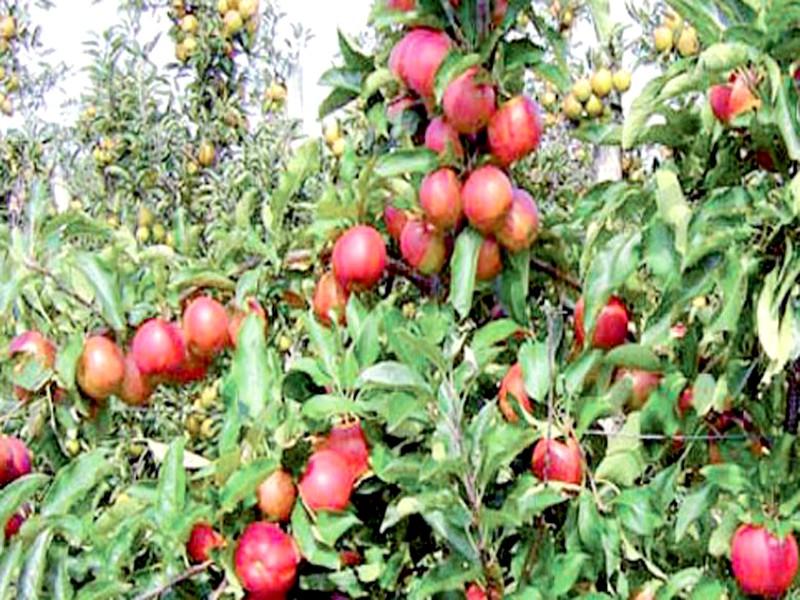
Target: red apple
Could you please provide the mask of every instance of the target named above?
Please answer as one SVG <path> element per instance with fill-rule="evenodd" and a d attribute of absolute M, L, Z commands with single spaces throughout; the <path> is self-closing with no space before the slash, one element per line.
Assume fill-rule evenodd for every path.
<path fill-rule="evenodd" d="M 146 376 L 150 375 L 165 376 L 171 372 L 179 369 L 187 353 L 183 335 L 179 327 L 172 323 L 167 322 L 159 318 L 155 318 L 145 322 L 139 327 L 132 341 L 131 352 L 141 373 Z"/>
<path fill-rule="evenodd" d="M 747 74 L 738 74 L 734 79 L 731 88 L 729 100 L 729 105 L 730 119 L 734 119 L 741 114 L 757 109 L 761 106 L 761 101 L 755 93 L 753 87 L 752 78 Z"/>
<path fill-rule="evenodd" d="M 500 247 L 493 236 L 487 236 L 484 239 L 479 250 L 476 273 L 476 279 L 480 281 L 487 281 L 492 280 L 498 276 L 502 271 L 502 261 Z"/>
<path fill-rule="evenodd" d="M 295 485 L 291 475 L 283 469 L 277 469 L 258 486 L 256 491 L 258 506 L 263 515 L 271 520 L 280 521 L 288 521 L 294 506 L 297 494 Z"/>
<path fill-rule="evenodd" d="M 319 321 L 329 327 L 332 323 L 330 316 L 332 311 L 337 317 L 337 323 L 344 324 L 346 319 L 345 310 L 348 299 L 348 295 L 344 288 L 338 282 L 332 271 L 328 271 L 321 276 L 315 288 L 313 299 L 313 309 L 316 316 Z"/>
<path fill-rule="evenodd" d="M 726 123 L 731 119 L 730 106 L 731 87 L 728 85 L 713 85 L 709 91 L 709 102 L 714 116 L 721 122 Z"/>
<path fill-rule="evenodd" d="M 211 558 L 210 552 L 215 549 L 221 548 L 225 546 L 225 540 L 211 525 L 201 522 L 194 525 L 191 531 L 189 539 L 186 544 L 186 550 L 191 562 L 196 563 L 203 563 Z"/>
<path fill-rule="evenodd" d="M 488 597 L 485 591 L 481 586 L 476 583 L 471 583 L 468 587 L 466 591 L 466 600 L 488 600 Z"/>
<path fill-rule="evenodd" d="M 125 373 L 125 360 L 121 349 L 111 340 L 102 336 L 93 336 L 86 339 L 77 366 L 77 382 L 83 393 L 94 400 L 101 401 L 118 392 L 122 383 Z"/>
<path fill-rule="evenodd" d="M 512 402 L 516 401 L 525 412 L 532 413 L 532 407 L 525 388 L 522 369 L 520 363 L 515 363 L 508 371 L 502 380 L 499 393 L 499 407 L 506 420 L 512 423 L 518 422 L 519 418 Z"/>
<path fill-rule="evenodd" d="M 430 149 L 438 153 L 440 157 L 445 157 L 450 154 L 458 159 L 463 159 L 464 155 L 464 150 L 458 133 L 455 128 L 451 125 L 442 117 L 436 117 L 430 121 L 425 134 L 425 146 Z"/>
<path fill-rule="evenodd" d="M 503 22 L 505 18 L 508 8 L 508 0 L 494 0 L 492 14 L 492 22 L 494 25 L 499 27 Z"/>
<path fill-rule="evenodd" d="M 403 230 L 400 243 L 402 256 L 411 267 L 427 275 L 437 273 L 441 270 L 447 260 L 447 250 L 444 235 L 431 225 L 419 220 L 415 219 L 408 221 Z"/>
<path fill-rule="evenodd" d="M 506 166 L 526 156 L 538 147 L 543 129 L 539 109 L 536 103 L 526 96 L 521 95 L 515 97 L 504 104 L 494 113 L 488 127 L 488 137 L 490 149 L 493 155 L 502 165 Z"/>
<path fill-rule="evenodd" d="M 221 304 L 212 298 L 208 297 L 200 297 L 193 300 L 186 308 L 183 315 L 183 332 L 186 343 L 190 351 L 198 356 L 211 357 L 223 350 L 229 343 L 228 327 L 229 323 L 227 312 Z"/>
<path fill-rule="evenodd" d="M 539 215 L 536 203 L 528 192 L 516 187 L 513 192 L 512 204 L 496 234 L 497 239 L 504 248 L 511 252 L 517 252 L 529 248 L 538 236 L 539 224 Z"/>
<path fill-rule="evenodd" d="M 570 437 L 565 443 L 553 440 L 540 439 L 535 446 L 532 459 L 532 471 L 540 480 L 558 481 L 578 485 L 583 481 L 583 471 L 581 450 L 574 438 Z"/>
<path fill-rule="evenodd" d="M 246 317 L 252 313 L 257 315 L 259 319 L 263 321 L 265 331 L 268 326 L 266 312 L 260 303 L 254 297 L 248 297 L 245 301 L 245 308 L 242 310 L 235 306 L 232 310 L 228 322 L 228 338 L 232 346 L 236 347 L 240 329 Z"/>
<path fill-rule="evenodd" d="M 370 226 L 360 225 L 349 229 L 339 237 L 334 246 L 333 253 L 333 271 L 340 284 L 348 291 L 354 288 L 371 288 L 379 281 L 384 271 L 386 260 L 386 249 L 384 241 L 379 232 Z"/>
<path fill-rule="evenodd" d="M 340 425 L 333 428 L 318 449 L 331 450 L 341 455 L 350 467 L 353 480 L 356 481 L 369 470 L 369 447 L 359 421 L 351 424 Z"/>
<path fill-rule="evenodd" d="M 745 594 L 766 597 L 780 597 L 789 589 L 798 570 L 798 548 L 794 536 L 790 533 L 783 540 L 774 535 L 763 526 L 757 525 L 743 524 L 736 530 L 731 543 L 731 558 L 733 573 L 740 587 Z"/>
<path fill-rule="evenodd" d="M 9 346 L 9 355 L 13 357 L 18 354 L 26 354 L 38 361 L 44 366 L 49 369 L 53 368 L 56 356 L 56 346 L 38 331 L 27 331 L 13 338 Z"/>
<path fill-rule="evenodd" d="M 509 179 L 503 171 L 494 166 L 485 166 L 479 168 L 471 173 L 465 183 L 462 190 L 462 199 L 464 211 L 469 221 L 474 228 L 485 234 L 491 233 L 503 224 L 504 220 L 512 205 L 513 195 L 513 188 Z"/>
<path fill-rule="evenodd" d="M 452 42 L 448 36 L 441 31 L 425 28 L 416 28 L 405 35 L 394 47 L 389 58 L 389 68 L 404 84 L 424 98 L 432 98 L 434 94 L 434 86 L 436 73 L 452 46 Z"/>
<path fill-rule="evenodd" d="M 297 567 L 301 559 L 299 551 L 293 538 L 284 532 L 276 524 L 260 521 L 248 525 L 239 539 L 234 555 L 234 564 L 236 573 L 244 588 L 249 592 L 257 594 L 273 594 L 277 599 L 288 592 L 294 585 L 297 573 Z"/>
<path fill-rule="evenodd" d="M 416 7 L 416 0 L 388 0 L 387 6 L 391 10 L 403 12 L 414 10 Z"/>
<path fill-rule="evenodd" d="M 634 410 L 639 410 L 644 406 L 650 395 L 658 386 L 662 378 L 661 374 L 639 369 L 619 369 L 615 377 L 615 381 L 620 381 L 626 378 L 630 380 L 632 389 L 631 394 L 628 400 L 628 406 Z"/>
<path fill-rule="evenodd" d="M 390 204 L 386 204 L 383 213 L 383 219 L 389 235 L 398 243 L 400 242 L 402 231 L 409 219 L 409 213 Z"/>
<path fill-rule="evenodd" d="M 147 404 L 153 390 L 152 385 L 148 378 L 142 375 L 132 355 L 128 354 L 124 360 L 124 374 L 119 393 L 120 399 L 126 404 L 133 406 L 142 406 Z"/>
<path fill-rule="evenodd" d="M 27 516 L 25 509 L 24 509 L 14 514 L 9 518 L 4 527 L 4 531 L 5 541 L 9 540 L 18 533 Z"/>
<path fill-rule="evenodd" d="M 341 454 L 332 450 L 318 450 L 309 458 L 307 466 L 298 486 L 302 499 L 311 510 L 343 511 L 349 503 L 354 484 L 351 466 Z"/>
<path fill-rule="evenodd" d="M 442 103 L 445 116 L 447 120 L 459 133 L 468 134 L 476 134 L 488 124 L 495 111 L 495 92 L 488 73 L 484 70 L 473 66 L 450 82 L 445 91 Z"/>
<path fill-rule="evenodd" d="M 688 387 L 683 390 L 678 400 L 677 407 L 678 414 L 681 418 L 685 417 L 688 412 L 693 408 L 693 404 L 694 400 L 693 395 L 693 387 Z"/>
<path fill-rule="evenodd" d="M 0 436 L 0 487 L 4 486 L 9 483 L 31 472 L 32 460 L 30 452 L 24 442 L 16 437 L 6 436 Z"/>
<path fill-rule="evenodd" d="M 629 319 L 627 310 L 624 304 L 618 297 L 612 296 L 606 305 L 601 310 L 596 319 L 592 344 L 593 348 L 608 350 L 624 343 L 626 339 Z M 584 301 L 582 297 L 575 306 L 575 337 L 579 346 L 583 346 L 585 337 L 584 326 Z"/>
<path fill-rule="evenodd" d="M 462 215 L 461 184 L 454 170 L 447 168 L 443 168 L 429 174 L 423 179 L 419 193 L 421 206 L 429 223 L 442 230 L 450 229 L 456 227 L 460 221 Z"/>
<path fill-rule="evenodd" d="M 192 354 L 186 354 L 183 361 L 173 370 L 168 373 L 167 380 L 176 384 L 186 384 L 202 380 L 206 378 L 209 365 L 209 359 Z"/>

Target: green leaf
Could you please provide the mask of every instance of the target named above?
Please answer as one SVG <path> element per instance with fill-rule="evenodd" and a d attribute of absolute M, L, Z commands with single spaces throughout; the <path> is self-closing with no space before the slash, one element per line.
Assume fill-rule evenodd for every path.
<path fill-rule="evenodd" d="M 280 175 L 278 183 L 268 202 L 263 205 L 266 212 L 262 212 L 262 219 L 266 228 L 270 230 L 277 239 L 282 239 L 285 232 L 284 223 L 285 216 L 291 200 L 300 190 L 307 179 L 319 170 L 320 162 L 320 142 L 316 140 L 310 140 L 297 148 Z M 333 95 L 340 91 L 334 90 Z M 345 92 L 351 94 L 354 92 Z"/>
<path fill-rule="evenodd" d="M 646 464 L 642 451 L 642 443 L 639 437 L 641 433 L 639 413 L 631 413 L 620 431 L 609 438 L 608 445 L 605 456 L 596 469 L 595 476 L 598 480 L 608 480 L 626 487 L 632 486 L 645 470 Z"/>
<path fill-rule="evenodd" d="M 464 55 L 459 50 L 451 50 L 439 67 L 436 73 L 434 90 L 437 104 L 441 104 L 443 96 L 448 85 L 455 79 L 471 67 L 480 64 L 481 58 L 479 54 L 473 53 Z"/>
<path fill-rule="evenodd" d="M 667 3 L 680 14 L 696 28 L 700 42 L 704 45 L 710 44 L 719 40 L 721 36 L 722 30 L 721 26 L 715 16 L 715 8 L 712 3 L 708 0 L 699 1 L 695 0 L 667 0 Z"/>
<path fill-rule="evenodd" d="M 505 267 L 501 276 L 501 300 L 508 310 L 512 318 L 519 323 L 528 323 L 527 303 L 530 280 L 530 250 L 525 250 L 507 256 Z"/>
<path fill-rule="evenodd" d="M 713 486 L 707 485 L 702 485 L 699 489 L 686 497 L 682 502 L 675 521 L 675 542 L 679 543 L 683 538 L 690 525 L 708 513 L 716 498 Z"/>
<path fill-rule="evenodd" d="M 316 516 L 315 530 L 318 532 L 318 538 L 324 543 L 333 548 L 341 536 L 354 526 L 360 524 L 361 520 L 355 515 L 349 512 L 339 513 L 333 513 L 325 511 L 320 511 Z"/>
<path fill-rule="evenodd" d="M 467 317 L 471 309 L 476 277 L 478 256 L 483 239 L 479 232 L 467 227 L 457 238 L 451 265 L 452 272 L 450 292 L 448 302 L 452 304 L 462 319 Z"/>
<path fill-rule="evenodd" d="M 183 459 L 185 440 L 181 437 L 176 439 L 170 444 L 169 449 L 159 472 L 155 515 L 162 529 L 171 530 L 185 508 L 186 490 L 186 473 L 183 463 Z"/>
<path fill-rule="evenodd" d="M 28 551 L 22 569 L 20 578 L 17 584 L 18 588 L 18 598 L 21 600 L 39 600 L 41 589 L 43 583 L 47 565 L 47 552 L 53 537 L 52 530 L 46 529 L 38 534 Z"/>
<path fill-rule="evenodd" d="M 328 418 L 332 416 L 357 412 L 357 407 L 354 401 L 346 397 L 333 394 L 322 394 L 313 396 L 303 403 L 302 412 L 303 416 L 309 419 L 320 420 Z"/>
<path fill-rule="evenodd" d="M 339 553 L 335 551 L 324 548 L 319 545 L 314 535 L 311 522 L 302 503 L 303 502 L 296 502 L 291 519 L 293 537 L 297 543 L 303 557 L 310 563 L 314 565 L 333 570 L 339 569 L 340 565 Z"/>
<path fill-rule="evenodd" d="M 673 227 L 675 238 L 675 248 L 684 257 L 687 252 L 687 238 L 688 226 L 692 216 L 692 212 L 684 196 L 676 174 L 665 169 L 659 169 L 655 174 L 657 189 L 656 197 L 659 213 L 665 223 Z"/>
<path fill-rule="evenodd" d="M 15 576 L 21 566 L 23 545 L 22 540 L 18 537 L 12 540 L 11 544 L 0 553 L 0 598 L 6 599 L 11 597 L 9 591 L 11 584 L 16 582 Z"/>
<path fill-rule="evenodd" d="M 116 276 L 101 260 L 97 255 L 81 251 L 74 254 L 75 265 L 85 278 L 94 291 L 95 297 L 99 303 L 102 316 L 105 320 L 114 330 L 119 332 L 125 330 L 125 321 L 122 310 L 120 290 L 120 286 Z"/>
<path fill-rule="evenodd" d="M 398 150 L 387 154 L 383 154 L 378 160 L 375 166 L 375 174 L 380 177 L 389 178 L 407 174 L 426 174 L 437 168 L 439 162 L 438 155 L 426 148 L 418 148 L 411 150 Z"/>
<path fill-rule="evenodd" d="M 53 482 L 42 503 L 40 514 L 44 517 L 65 514 L 78 502 L 83 502 L 88 494 L 112 468 L 106 458 L 105 453 L 101 448 L 96 450 L 83 454 L 75 460 L 58 471 Z"/>
<path fill-rule="evenodd" d="M 661 367 L 660 361 L 654 352 L 648 347 L 637 344 L 624 344 L 609 351 L 605 356 L 604 363 L 608 365 L 639 369 L 650 371 L 659 371 Z"/>
<path fill-rule="evenodd" d="M 519 361 L 522 367 L 526 392 L 539 403 L 544 402 L 551 387 L 553 375 L 551 367 L 547 344 L 543 342 L 527 342 L 521 348 L 519 354 Z"/>
<path fill-rule="evenodd" d="M 32 497 L 34 493 L 44 485 L 50 478 L 45 474 L 32 473 L 19 478 L 8 484 L 3 488 L 2 495 L 0 495 L 0 523 L 5 524 L 14 513 L 27 501 Z"/>
<path fill-rule="evenodd" d="M 587 554 L 575 552 L 557 556 L 552 564 L 553 580 L 553 585 L 550 591 L 556 598 L 569 592 L 577 581 L 584 563 L 588 561 L 590 557 Z"/>
<path fill-rule="evenodd" d="M 707 465 L 701 469 L 701 473 L 706 479 L 709 484 L 717 487 L 724 491 L 734 495 L 751 491 L 752 481 L 741 465 L 730 463 L 724 464 L 715 464 Z"/>
<path fill-rule="evenodd" d="M 273 458 L 260 458 L 244 467 L 237 469 L 225 483 L 219 495 L 220 511 L 227 513 L 237 508 L 240 502 L 247 499 L 246 508 L 255 503 L 256 499 L 255 491 L 259 484 L 267 478 L 278 466 L 278 461 Z"/>
<path fill-rule="evenodd" d="M 385 361 L 377 364 L 365 370 L 359 375 L 356 386 L 360 388 L 371 386 L 405 389 L 417 389 L 432 397 L 432 390 L 422 377 L 418 373 L 402 363 L 391 361 Z"/>
<path fill-rule="evenodd" d="M 239 338 L 232 362 L 231 373 L 237 401 L 244 410 L 244 414 L 252 419 L 258 418 L 266 408 L 269 397 L 269 380 L 270 370 L 268 362 L 266 344 L 263 323 L 256 315 L 251 313 L 245 319 L 239 333 Z"/>
<path fill-rule="evenodd" d="M 335 88 L 323 101 L 320 105 L 318 112 L 318 116 L 320 121 L 333 112 L 346 105 L 358 97 L 359 93 L 349 89 L 339 88 Z"/>
<path fill-rule="evenodd" d="M 356 47 L 356 43 L 347 36 L 341 29 L 337 29 L 337 35 L 339 48 L 343 59 L 348 68 L 363 72 L 370 72 L 373 68 L 373 60 Z"/>

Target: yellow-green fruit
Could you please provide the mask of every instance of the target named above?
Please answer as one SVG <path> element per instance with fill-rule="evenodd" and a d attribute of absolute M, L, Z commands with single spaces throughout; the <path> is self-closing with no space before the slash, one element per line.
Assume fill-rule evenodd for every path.
<path fill-rule="evenodd" d="M 336 140 L 331 145 L 331 150 L 333 154 L 337 157 L 341 157 L 344 153 L 346 148 L 346 142 L 344 138 L 340 138 Z"/>
<path fill-rule="evenodd" d="M 16 35 L 16 23 L 14 17 L 7 15 L 0 19 L 0 35 L 3 39 L 8 40 L 12 38 Z"/>
<path fill-rule="evenodd" d="M 149 228 L 144 226 L 139 226 L 136 231 L 136 238 L 138 242 L 143 243 L 147 243 L 150 239 L 151 233 Z"/>
<path fill-rule="evenodd" d="M 72 457 L 76 456 L 80 451 L 80 443 L 76 438 L 71 438 L 66 440 L 64 444 L 67 454 Z"/>
<path fill-rule="evenodd" d="M 601 116 L 603 112 L 604 106 L 601 100 L 596 95 L 592 95 L 586 103 L 585 107 L 587 114 L 591 117 L 596 117 Z"/>
<path fill-rule="evenodd" d="M 82 211 L 83 207 L 83 206 L 80 200 L 74 199 L 70 202 L 70 207 L 72 211 L 78 212 Z"/>
<path fill-rule="evenodd" d="M 139 208 L 137 218 L 137 222 L 140 227 L 147 227 L 151 225 L 154 220 L 154 216 L 151 210 L 145 205 L 141 205 Z"/>
<path fill-rule="evenodd" d="M 601 68 L 592 75 L 591 82 L 592 90 L 597 97 L 602 98 L 606 96 L 611 92 L 613 85 L 613 79 L 611 71 L 606 68 Z"/>
<path fill-rule="evenodd" d="M 188 433 L 192 436 L 196 436 L 200 431 L 201 426 L 201 422 L 197 415 L 191 414 L 187 417 L 185 424 L 185 428 Z"/>
<path fill-rule="evenodd" d="M 175 52 L 176 57 L 179 62 L 185 63 L 197 49 L 197 40 L 191 36 L 187 36 L 185 39 L 177 44 Z"/>
<path fill-rule="evenodd" d="M 574 94 L 568 94 L 563 101 L 563 106 L 564 114 L 571 120 L 576 121 L 580 119 L 583 111 L 583 107 Z"/>
<path fill-rule="evenodd" d="M 197 160 L 202 167 L 208 167 L 212 165 L 215 159 L 216 153 L 214 144 L 206 140 L 200 143 Z"/>
<path fill-rule="evenodd" d="M 341 134 L 339 126 L 338 121 L 335 120 L 330 122 L 325 126 L 323 134 L 325 140 L 328 145 L 331 145 L 338 140 L 341 136 Z"/>
<path fill-rule="evenodd" d="M 202 390 L 201 394 L 199 399 L 202 406 L 206 408 L 212 407 L 216 402 L 218 395 L 217 387 L 214 385 L 210 385 Z"/>
<path fill-rule="evenodd" d="M 547 91 L 543 94 L 541 98 L 541 103 L 543 107 L 548 108 L 552 108 L 556 104 L 557 100 L 555 93 Z"/>
<path fill-rule="evenodd" d="M 277 102 L 281 102 L 285 100 L 287 96 L 287 91 L 285 87 L 279 83 L 273 82 L 267 90 L 266 94 L 267 98 L 273 101 Z"/>
<path fill-rule="evenodd" d="M 588 78 L 584 78 L 575 82 L 572 88 L 572 93 L 577 100 L 582 103 L 588 100 L 592 93 L 592 85 Z"/>
<path fill-rule="evenodd" d="M 280 351 L 285 352 L 289 350 L 292 346 L 292 341 L 289 337 L 285 335 L 281 335 L 278 340 L 278 346 Z"/>
<path fill-rule="evenodd" d="M 110 215 L 106 220 L 107 224 L 111 227 L 114 228 L 118 228 L 119 226 L 119 221 L 117 217 L 113 215 Z"/>
<path fill-rule="evenodd" d="M 664 19 L 664 24 L 673 31 L 677 31 L 681 29 L 684 23 L 683 19 L 679 14 L 674 11 L 670 9 L 667 12 Z"/>
<path fill-rule="evenodd" d="M 167 232 L 165 243 L 168 247 L 173 248 L 175 247 L 175 238 L 173 232 L 169 231 L 171 232 Z"/>
<path fill-rule="evenodd" d="M 242 29 L 244 22 L 240 13 L 236 10 L 230 10 L 225 13 L 223 20 L 223 31 L 226 36 L 231 36 L 236 34 Z"/>
<path fill-rule="evenodd" d="M 91 120 L 95 118 L 97 113 L 97 111 L 94 105 L 89 105 L 84 111 L 83 115 L 86 120 Z"/>
<path fill-rule="evenodd" d="M 199 24 L 198 18 L 191 14 L 188 14 L 181 19 L 180 26 L 181 30 L 185 33 L 190 34 L 194 34 L 198 30 Z"/>
<path fill-rule="evenodd" d="M 571 9 L 566 9 L 561 18 L 561 23 L 563 27 L 568 28 L 572 25 L 573 20 L 574 16 Z"/>
<path fill-rule="evenodd" d="M 525 28 L 529 26 L 531 22 L 529 17 L 527 13 L 523 12 L 519 12 L 517 16 L 517 24 L 521 27 Z"/>
<path fill-rule="evenodd" d="M 239 0 L 238 5 L 238 12 L 241 14 L 243 18 L 248 19 L 255 15 L 258 11 L 259 7 L 259 3 L 258 0 Z"/>
<path fill-rule="evenodd" d="M 0 66 L 0 80 L 6 79 L 5 78 L 6 74 L 5 69 L 4 67 Z"/>
<path fill-rule="evenodd" d="M 187 163 L 186 169 L 188 174 L 191 175 L 195 175 L 199 169 L 198 164 L 194 161 L 189 161 L 191 162 Z"/>
<path fill-rule="evenodd" d="M 654 44 L 656 51 L 661 53 L 668 52 L 673 48 L 673 32 L 668 26 L 659 26 L 654 31 Z"/>
<path fill-rule="evenodd" d="M 11 116 L 13 113 L 13 105 L 11 101 L 7 96 L 0 103 L 0 111 L 7 116 Z"/>
<path fill-rule="evenodd" d="M 8 77 L 6 84 L 6 91 L 11 92 L 16 91 L 19 87 L 19 77 L 15 73 L 11 73 Z"/>
<path fill-rule="evenodd" d="M 211 438 L 215 435 L 214 426 L 214 422 L 212 418 L 208 417 L 209 418 L 204 419 L 202 423 L 200 428 L 200 432 L 201 436 L 207 439 Z"/>
<path fill-rule="evenodd" d="M 159 223 L 155 223 L 152 228 L 152 237 L 155 242 L 160 243 L 164 241 L 166 237 L 166 230 L 164 226 Z"/>
<path fill-rule="evenodd" d="M 699 43 L 696 31 L 693 27 L 687 26 L 682 31 L 679 37 L 677 45 L 678 51 L 682 57 L 687 57 L 696 55 L 699 51 Z"/>
<path fill-rule="evenodd" d="M 218 0 L 217 5 L 217 9 L 220 15 L 223 15 L 227 13 L 230 8 L 229 5 L 228 0 Z"/>
<path fill-rule="evenodd" d="M 620 69 L 614 73 L 613 78 L 613 85 L 616 90 L 621 93 L 626 91 L 630 88 L 631 82 L 631 75 L 630 71 L 624 69 Z"/>

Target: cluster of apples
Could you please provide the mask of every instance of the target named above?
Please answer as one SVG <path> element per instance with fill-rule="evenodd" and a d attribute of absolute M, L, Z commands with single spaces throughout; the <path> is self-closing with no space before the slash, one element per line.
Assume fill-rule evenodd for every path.
<path fill-rule="evenodd" d="M 86 339 L 77 365 L 77 383 L 82 392 L 96 403 L 103 403 L 114 394 L 127 404 L 139 407 L 147 403 L 156 385 L 163 383 L 187 383 L 204 379 L 212 359 L 227 347 L 235 344 L 242 321 L 248 313 L 253 312 L 266 323 L 266 315 L 257 300 L 249 299 L 245 309 L 233 308 L 230 314 L 222 304 L 207 295 L 193 299 L 187 306 L 180 324 L 156 318 L 146 321 L 137 329 L 127 354 L 110 338 L 95 334 Z"/>
<path fill-rule="evenodd" d="M 758 83 L 758 77 L 755 71 L 735 71 L 730 73 L 728 83 L 713 85 L 709 90 L 709 103 L 715 117 L 724 124 L 728 124 L 738 116 L 757 109 L 761 106 L 761 101 L 756 91 L 756 87 Z"/>
<path fill-rule="evenodd" d="M 226 46 L 229 55 L 233 52 L 233 48 L 228 41 L 245 29 L 253 36 L 257 30 L 259 23 L 259 0 L 218 0 L 217 11 L 221 20 L 221 35 L 227 41 Z M 184 0 L 174 0 L 172 6 L 172 12 L 176 22 L 176 32 L 178 40 L 175 50 L 176 58 L 182 63 L 186 63 L 199 47 L 198 36 L 201 23 L 198 14 L 187 9 Z"/>
<path fill-rule="evenodd" d="M 356 422 L 334 427 L 315 447 L 296 487 L 291 474 L 282 468 L 278 468 L 256 487 L 255 497 L 262 519 L 248 524 L 238 538 L 234 552 L 235 571 L 243 586 L 252 597 L 282 599 L 295 584 L 301 553 L 293 537 L 284 531 L 280 524 L 289 521 L 298 494 L 307 508 L 312 511 L 341 512 L 347 508 L 354 488 L 369 470 L 369 446 L 360 424 Z M 194 525 L 186 545 L 187 554 L 192 562 L 199 563 L 211 559 L 213 550 L 224 547 L 226 543 L 225 538 L 206 521 Z"/>
<path fill-rule="evenodd" d="M 419 191 L 420 211 L 410 212 L 388 205 L 383 213 L 387 229 L 399 245 L 402 257 L 411 267 L 426 275 L 438 273 L 447 263 L 451 234 L 460 230 L 466 221 L 484 237 L 477 264 L 477 280 L 491 280 L 502 271 L 501 247 L 512 253 L 529 248 L 538 235 L 539 210 L 529 193 L 514 187 L 506 169 L 535 150 L 540 142 L 542 127 L 538 104 L 521 94 L 498 105 L 495 85 L 489 72 L 480 65 L 472 66 L 453 79 L 444 90 L 440 107 L 435 106 L 434 82 L 438 69 L 455 44 L 444 31 L 426 28 L 414 28 L 406 33 L 391 51 L 389 66 L 396 78 L 405 86 L 408 95 L 400 100 L 420 98 L 427 108 L 430 118 L 425 133 L 425 146 L 439 155 L 446 165 L 430 173 L 423 179 Z M 476 168 L 461 168 L 465 161 Z"/>
<path fill-rule="evenodd" d="M 30 473 L 32 469 L 32 456 L 29 450 L 22 440 L 11 436 L 0 436 L 0 489 L 15 480 Z M 17 533 L 30 512 L 27 506 L 10 517 L 4 526 L 5 540 L 9 539 Z"/>
<path fill-rule="evenodd" d="M 0 112 L 10 117 L 13 113 L 13 103 L 9 96 L 12 92 L 16 90 L 19 84 L 17 76 L 12 73 L 7 74 L 4 66 L 0 65 L 0 81 L 5 81 L 5 91 L 0 93 Z M 12 43 L 17 36 L 17 23 L 14 15 L 5 15 L 0 18 L 0 58 L 3 58 L 11 47 Z"/>
<path fill-rule="evenodd" d="M 595 118 L 602 116 L 605 110 L 604 100 L 615 90 L 621 94 L 627 91 L 630 87 L 632 77 L 630 71 L 623 69 L 619 69 L 612 73 L 610 69 L 603 67 L 595 71 L 590 78 L 582 78 L 574 83 L 570 93 L 564 98 L 563 105 L 564 114 L 572 121 L 577 121 L 584 117 Z"/>
<path fill-rule="evenodd" d="M 667 54 L 676 49 L 681 57 L 685 58 L 696 55 L 700 48 L 696 29 L 685 22 L 679 14 L 669 9 L 661 24 L 653 30 L 653 40 L 656 51 L 661 54 Z"/>

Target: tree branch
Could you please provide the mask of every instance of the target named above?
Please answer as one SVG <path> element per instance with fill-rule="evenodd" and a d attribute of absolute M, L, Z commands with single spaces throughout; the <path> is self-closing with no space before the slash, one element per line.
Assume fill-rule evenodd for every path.
<path fill-rule="evenodd" d="M 565 283 L 577 291 L 581 291 L 582 287 L 579 281 L 549 263 L 532 256 L 531 261 L 536 268 L 552 277 Z"/>
<path fill-rule="evenodd" d="M 159 598 L 163 594 L 179 583 L 192 577 L 208 569 L 213 563 L 212 559 L 191 567 L 182 573 L 173 577 L 165 583 L 154 590 L 143 594 L 136 597 L 135 600 L 150 600 Z"/>

